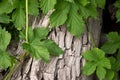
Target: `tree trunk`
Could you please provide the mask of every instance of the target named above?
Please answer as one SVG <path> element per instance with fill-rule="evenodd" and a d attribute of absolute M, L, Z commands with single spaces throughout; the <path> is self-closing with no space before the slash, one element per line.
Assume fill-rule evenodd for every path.
<path fill-rule="evenodd" d="M 82 75 L 82 68 L 85 63 L 85 61 L 82 57 L 81 54 L 86 50 L 92 48 L 92 47 L 89 35 L 88 36 L 87 29 L 80 38 L 77 38 L 71 35 L 66 29 L 65 25 L 62 26 L 51 30 L 51 31 L 48 38 L 54 40 L 59 46 L 60 47 L 64 50 L 64 54 L 59 56 L 60 57 L 53 57 L 52 55 L 50 62 L 47 64 L 40 60 L 36 60 L 30 57 L 25 60 L 23 65 L 22 65 L 15 71 L 10 80 L 96 80 L 92 78 L 94 77 L 93 76 L 87 77 Z M 102 13 L 103 12 L 99 11 L 100 14 L 99 15 L 100 19 L 94 20 L 96 19 L 89 19 L 89 21 L 90 31 L 92 32 L 94 39 L 94 40 L 97 46 L 98 46 L 99 41 L 100 37 L 102 17 Z M 32 27 L 37 26 L 48 26 L 49 24 L 49 13 L 48 15 L 37 18 L 30 17 L 30 25 L 32 25 Z M 19 52 L 17 51 L 17 53 L 21 53 Z"/>

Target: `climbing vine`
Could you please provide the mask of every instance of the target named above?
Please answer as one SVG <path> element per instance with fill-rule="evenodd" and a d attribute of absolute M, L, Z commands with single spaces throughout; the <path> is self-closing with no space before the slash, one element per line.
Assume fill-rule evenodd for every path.
<path fill-rule="evenodd" d="M 84 31 L 84 27 L 89 17 L 93 18 L 98 19 L 98 13 L 97 9 L 99 8 L 104 9 L 105 4 L 105 0 L 61 0 L 33 0 L 1 0 L 0 2 L 0 67 L 5 70 L 10 67 L 10 71 L 6 77 L 5 80 L 9 79 L 9 78 L 12 74 L 15 68 L 15 66 L 21 64 L 22 62 L 26 57 L 26 56 L 30 54 L 32 58 L 41 59 L 45 61 L 45 62 L 49 62 L 50 55 L 58 56 L 63 53 L 64 53 L 61 48 L 59 48 L 57 44 L 51 40 L 47 38 L 48 34 L 49 33 L 51 29 L 42 27 L 32 29 L 32 27 L 28 25 L 28 16 L 33 16 L 37 17 L 38 16 L 40 11 L 42 11 L 42 14 L 46 15 L 49 11 L 52 11 L 52 14 L 50 16 L 50 28 L 58 27 L 64 24 L 67 26 L 67 30 L 73 35 L 79 38 L 83 33 Z M 100 48 L 96 48 L 93 40 L 91 36 L 91 38 L 94 48 L 85 52 L 84 52 L 83 56 L 87 61 L 84 67 L 83 68 L 83 74 L 88 76 L 96 72 L 97 75 L 100 80 L 106 79 L 107 80 L 117 80 L 116 77 L 117 77 L 117 73 L 120 69 L 120 62 L 119 64 L 120 58 L 120 37 L 118 33 L 116 32 L 112 32 L 108 34 L 107 35 L 108 41 Z M 19 33 L 18 35 L 21 36 L 18 38 L 24 41 L 22 45 L 22 46 L 25 51 L 23 54 L 16 58 L 16 57 L 8 53 L 7 48 L 8 44 L 9 46 L 10 40 L 15 36 L 11 36 L 10 32 L 7 31 L 8 28 L 14 25 L 14 26 Z M 117 21 L 120 21 L 120 0 L 117 0 L 114 6 L 118 8 L 116 15 Z M 114 57 L 113 54 L 117 52 L 118 50 L 118 52 Z M 107 56 L 108 54 L 112 54 L 108 57 Z M 6 25 L 10 25 L 8 26 L 6 28 Z M 89 26 L 87 26 L 88 28 L 89 30 Z M 1 62 L 1 61 L 3 61 L 5 62 Z"/>

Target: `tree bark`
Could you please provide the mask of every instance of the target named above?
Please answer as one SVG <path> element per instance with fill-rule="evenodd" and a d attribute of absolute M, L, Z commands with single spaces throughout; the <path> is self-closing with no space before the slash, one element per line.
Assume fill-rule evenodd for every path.
<path fill-rule="evenodd" d="M 87 32 L 87 29 L 80 38 L 77 38 L 70 34 L 66 29 L 65 25 L 62 26 L 57 28 L 52 29 L 50 33 L 48 38 L 54 40 L 59 46 L 60 47 L 64 50 L 64 54 L 59 56 L 60 57 L 54 57 L 52 56 L 49 63 L 47 64 L 45 63 L 41 60 L 36 60 L 32 58 L 29 57 L 25 60 L 23 65 L 19 66 L 19 68 L 15 71 L 10 80 L 95 80 L 93 76 L 87 77 L 83 75 L 82 74 L 82 68 L 85 63 L 85 61 L 81 56 L 83 52 L 87 50 L 92 48 L 92 46 L 91 42 L 90 37 Z M 90 31 L 92 32 L 94 39 L 96 45 L 98 46 L 99 42 L 101 29 L 102 19 L 102 11 L 99 10 L 99 19 L 89 19 L 89 21 Z M 30 17 L 30 26 L 31 24 L 33 28 L 36 26 L 48 26 L 49 24 L 49 13 L 48 15 L 36 18 Z M 19 52 L 20 49 L 18 49 L 17 52 L 17 54 L 21 52 L 22 50 Z"/>

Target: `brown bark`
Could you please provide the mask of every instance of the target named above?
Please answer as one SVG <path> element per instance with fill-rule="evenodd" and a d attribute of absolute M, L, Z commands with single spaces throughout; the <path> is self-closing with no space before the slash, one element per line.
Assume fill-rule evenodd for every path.
<path fill-rule="evenodd" d="M 93 80 L 93 76 L 89 77 L 83 76 L 81 72 L 82 72 L 82 68 L 85 63 L 85 61 L 82 57 L 81 54 L 86 50 L 92 48 L 92 47 L 91 43 L 90 38 L 86 30 L 80 38 L 77 38 L 71 35 L 66 29 L 65 25 L 62 26 L 54 29 L 52 29 L 50 34 L 48 38 L 54 40 L 59 46 L 60 47 L 64 50 L 64 54 L 59 56 L 60 57 L 51 57 L 50 63 L 47 64 L 40 60 L 36 60 L 32 58 L 29 58 L 24 61 L 24 64 L 19 67 L 14 73 L 11 78 L 11 80 Z M 93 35 L 96 45 L 98 45 L 100 37 L 101 27 L 101 17 L 102 15 L 100 10 L 100 19 L 94 20 L 96 19 L 89 19 L 89 23 L 90 29 Z M 33 22 L 32 27 L 37 26 L 48 26 L 49 24 L 49 18 L 48 20 L 49 15 L 46 15 L 48 16 L 37 18 L 30 18 L 31 21 L 30 24 Z M 20 53 L 19 51 L 18 53 Z"/>

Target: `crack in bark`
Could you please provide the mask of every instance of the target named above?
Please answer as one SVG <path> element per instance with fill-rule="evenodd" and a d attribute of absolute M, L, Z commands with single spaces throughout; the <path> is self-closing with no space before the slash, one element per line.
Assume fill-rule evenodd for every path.
<path fill-rule="evenodd" d="M 33 58 L 30 64 L 30 67 L 27 74 L 29 79 L 30 79 L 30 74 L 32 66 L 33 60 Z"/>

